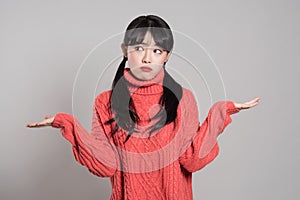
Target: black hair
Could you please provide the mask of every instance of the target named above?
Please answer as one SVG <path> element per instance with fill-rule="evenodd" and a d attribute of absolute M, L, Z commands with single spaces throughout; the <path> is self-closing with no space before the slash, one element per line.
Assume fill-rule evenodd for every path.
<path fill-rule="evenodd" d="M 116 122 L 111 134 L 115 134 L 119 128 L 121 128 L 129 133 L 125 141 L 126 142 L 134 132 L 136 123 L 140 120 L 138 115 L 136 112 L 135 107 L 127 87 L 127 83 L 124 77 L 124 73 L 125 65 L 127 61 L 127 57 L 124 56 L 122 61 L 119 66 L 112 84 L 112 90 L 110 98 L 110 109 L 116 115 L 105 123 L 112 124 Z M 134 19 L 128 26 L 123 41 L 126 47 L 133 45 L 140 44 L 143 42 L 144 37 L 149 30 L 157 46 L 159 46 L 169 53 L 172 50 L 174 42 L 172 32 L 168 24 L 160 17 L 153 15 L 148 15 L 146 16 L 141 16 Z M 159 112 L 151 119 L 159 119 L 151 128 L 149 138 L 153 132 L 174 121 L 174 123 L 177 116 L 177 110 L 179 102 L 182 97 L 182 88 L 180 84 L 176 82 L 166 70 L 164 62 L 163 71 L 164 69 L 163 93 L 159 101 L 161 108 Z"/>

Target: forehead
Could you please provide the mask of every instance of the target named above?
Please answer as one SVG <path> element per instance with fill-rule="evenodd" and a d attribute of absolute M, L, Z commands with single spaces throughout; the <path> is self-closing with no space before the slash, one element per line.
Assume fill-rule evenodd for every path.
<path fill-rule="evenodd" d="M 141 44 L 148 46 L 156 46 L 156 44 L 151 33 L 150 32 L 146 32 L 146 34 L 144 36 Z"/>

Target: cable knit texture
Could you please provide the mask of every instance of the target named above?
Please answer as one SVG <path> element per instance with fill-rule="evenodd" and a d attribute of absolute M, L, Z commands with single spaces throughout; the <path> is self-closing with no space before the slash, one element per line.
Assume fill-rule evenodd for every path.
<path fill-rule="evenodd" d="M 192 93 L 187 89 L 183 88 L 183 95 L 177 110 L 178 115 L 174 123 L 167 124 L 160 130 L 155 132 L 149 137 L 148 127 L 156 122 L 150 120 L 160 109 L 159 100 L 163 92 L 162 86 L 164 74 L 162 69 L 155 78 L 149 81 L 141 81 L 134 78 L 128 69 L 124 70 L 124 76 L 140 119 L 137 125 L 137 129 L 126 143 L 124 142 L 128 133 L 120 129 L 112 136 L 111 131 L 115 124 L 104 123 L 113 117 L 109 111 L 109 101 L 111 90 L 103 92 L 96 97 L 94 102 L 91 133 L 87 132 L 73 115 L 65 113 L 57 113 L 52 124 L 53 128 L 60 128 L 61 134 L 71 143 L 74 156 L 77 161 L 95 175 L 101 177 L 110 177 L 112 188 L 111 200 L 192 200 L 192 173 L 201 169 L 211 162 L 218 155 L 219 149 L 217 141 L 218 136 L 232 120 L 230 115 L 239 112 L 231 101 L 219 101 L 212 106 L 205 120 L 200 126 L 196 101 Z"/>

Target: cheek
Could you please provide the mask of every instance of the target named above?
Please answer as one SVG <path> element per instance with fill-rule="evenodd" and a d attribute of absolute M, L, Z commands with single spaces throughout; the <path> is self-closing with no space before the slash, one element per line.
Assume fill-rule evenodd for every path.
<path fill-rule="evenodd" d="M 163 65 L 159 65 L 159 67 L 158 65 L 156 69 L 155 70 L 157 74 L 163 67 Z"/>
<path fill-rule="evenodd" d="M 134 54 L 128 54 L 128 62 L 127 60 L 129 67 L 133 66 L 136 66 L 138 64 L 140 59 L 138 55 Z"/>
<path fill-rule="evenodd" d="M 158 64 L 163 64 L 166 60 L 166 56 L 159 56 L 155 58 L 155 62 Z"/>

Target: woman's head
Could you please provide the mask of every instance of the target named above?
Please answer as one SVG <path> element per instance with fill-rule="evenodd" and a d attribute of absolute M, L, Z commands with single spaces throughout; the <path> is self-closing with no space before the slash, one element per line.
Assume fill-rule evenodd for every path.
<path fill-rule="evenodd" d="M 126 30 L 123 42 L 121 46 L 123 53 L 124 57 L 126 57 L 128 61 L 128 65 L 132 74 L 137 78 L 143 80 L 150 80 L 154 78 L 159 72 L 165 64 L 171 54 L 174 42 L 173 36 L 169 26 L 163 19 L 157 16 L 151 15 L 146 16 L 142 16 L 138 17 L 131 22 L 128 26 Z"/>
<path fill-rule="evenodd" d="M 159 46 L 168 52 L 172 50 L 174 42 L 173 35 L 171 30 L 168 24 L 161 18 L 157 16 L 153 15 L 148 15 L 146 16 L 141 16 L 134 19 L 128 26 L 125 33 L 124 40 L 124 45 L 127 46 L 133 45 L 140 44 L 142 43 L 147 32 L 149 32 L 153 38 L 154 42 Z"/>
<path fill-rule="evenodd" d="M 126 81 L 124 78 L 124 69 L 127 61 L 131 72 L 134 77 L 143 80 L 149 80 L 153 78 L 158 74 L 160 70 L 164 70 L 163 91 L 159 103 L 162 108 L 152 119 L 159 119 L 157 123 L 151 129 L 150 134 L 168 124 L 175 121 L 177 114 L 177 110 L 179 102 L 182 96 L 182 87 L 171 76 L 164 67 L 172 51 L 174 42 L 172 32 L 168 24 L 160 17 L 152 15 L 136 17 L 127 27 L 123 42 L 121 46 L 123 53 L 123 59 L 119 66 L 112 84 L 112 91 L 110 99 L 110 107 L 115 116 L 106 122 L 110 124 L 117 122 L 112 133 L 113 134 L 120 128 L 129 132 L 126 142 L 135 130 L 136 123 L 140 120 L 135 108 L 132 98 L 128 90 Z M 123 100 L 129 98 L 129 102 Z"/>

